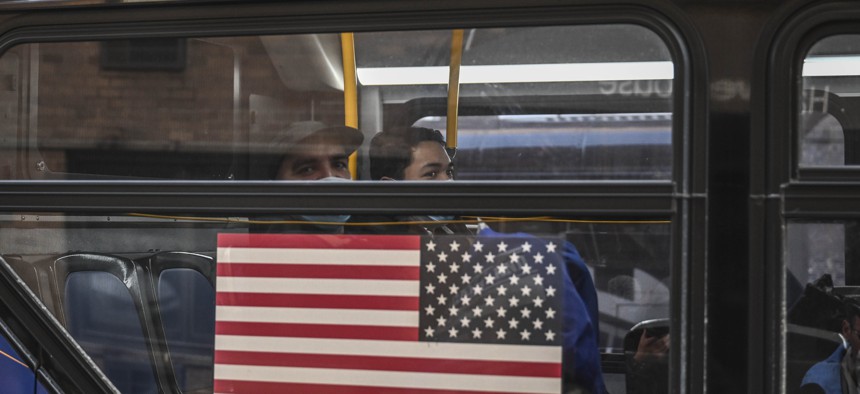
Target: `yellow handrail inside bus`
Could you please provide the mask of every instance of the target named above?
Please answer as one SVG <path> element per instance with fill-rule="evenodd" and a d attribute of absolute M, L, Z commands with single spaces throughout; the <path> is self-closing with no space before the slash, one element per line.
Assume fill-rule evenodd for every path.
<path fill-rule="evenodd" d="M 450 60 L 447 107 L 447 115 L 446 146 L 451 149 L 456 149 L 457 145 L 457 141 L 459 88 L 459 78 L 463 47 L 463 39 L 464 31 L 461 29 L 453 29 L 452 36 Z"/>
<path fill-rule="evenodd" d="M 354 33 L 341 33 L 341 41 L 343 64 L 344 90 L 345 125 L 349 127 L 358 128 L 357 84 L 356 75 L 356 68 L 354 44 Z M 357 152 L 353 152 L 350 156 L 348 165 L 352 179 L 357 179 Z"/>

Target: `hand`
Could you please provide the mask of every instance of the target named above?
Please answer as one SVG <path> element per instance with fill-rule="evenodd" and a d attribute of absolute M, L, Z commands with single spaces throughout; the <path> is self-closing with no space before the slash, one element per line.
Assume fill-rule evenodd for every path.
<path fill-rule="evenodd" d="M 658 337 L 659 336 L 647 336 L 647 330 L 643 330 L 636 352 L 633 358 L 635 362 L 641 362 L 649 358 L 657 358 L 657 359 L 665 357 L 669 350 L 670 338 L 669 334 Z"/>

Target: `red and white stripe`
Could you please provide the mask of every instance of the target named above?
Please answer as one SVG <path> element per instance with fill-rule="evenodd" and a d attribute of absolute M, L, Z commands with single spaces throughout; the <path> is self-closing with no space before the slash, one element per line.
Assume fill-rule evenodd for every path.
<path fill-rule="evenodd" d="M 287 235 L 281 234 L 220 234 L 218 239 L 215 364 L 215 393 L 299 392 L 416 393 L 464 392 L 560 393 L 560 347 L 418 342 L 419 305 L 420 236 Z"/>

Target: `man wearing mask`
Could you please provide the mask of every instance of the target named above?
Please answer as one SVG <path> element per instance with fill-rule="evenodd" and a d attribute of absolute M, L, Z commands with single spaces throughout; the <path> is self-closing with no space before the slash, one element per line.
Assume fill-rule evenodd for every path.
<path fill-rule="evenodd" d="M 860 360 L 858 360 L 858 350 L 860 350 L 860 304 L 853 300 L 846 298 L 844 302 L 844 308 L 845 318 L 842 323 L 841 330 L 839 334 L 843 342 L 828 358 L 815 364 L 806 374 L 801 384 L 801 393 L 852 394 L 858 394 L 858 377 L 860 377 Z"/>
<path fill-rule="evenodd" d="M 274 178 L 278 180 L 324 180 L 334 178 L 350 180 L 351 176 L 348 165 L 348 158 L 363 143 L 363 135 L 359 130 L 345 126 L 326 126 L 323 122 L 312 121 L 296 122 L 281 135 L 281 139 L 275 142 L 275 146 L 283 146 L 283 155 Z"/>
<path fill-rule="evenodd" d="M 363 134 L 357 129 L 345 126 L 329 126 L 317 121 L 295 122 L 291 127 L 282 133 L 272 143 L 272 148 L 279 152 L 280 156 L 265 167 L 269 179 L 292 181 L 348 181 L 352 179 L 348 165 L 349 157 L 363 142 Z M 299 216 L 255 218 L 262 221 L 296 221 L 308 223 L 292 224 L 278 223 L 255 225 L 251 227 L 252 232 L 279 233 L 343 233 L 343 226 L 338 223 L 345 223 L 349 219 L 349 215 L 297 215 Z"/>

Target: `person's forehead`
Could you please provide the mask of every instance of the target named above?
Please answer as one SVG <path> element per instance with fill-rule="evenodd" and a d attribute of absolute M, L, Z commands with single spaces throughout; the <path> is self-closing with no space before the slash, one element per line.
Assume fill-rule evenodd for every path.
<path fill-rule="evenodd" d="M 446 161 L 450 161 L 450 159 L 445 151 L 443 146 L 437 142 L 433 141 L 422 141 L 416 145 L 413 149 L 413 157 L 438 158 L 443 157 L 449 159 Z"/>

